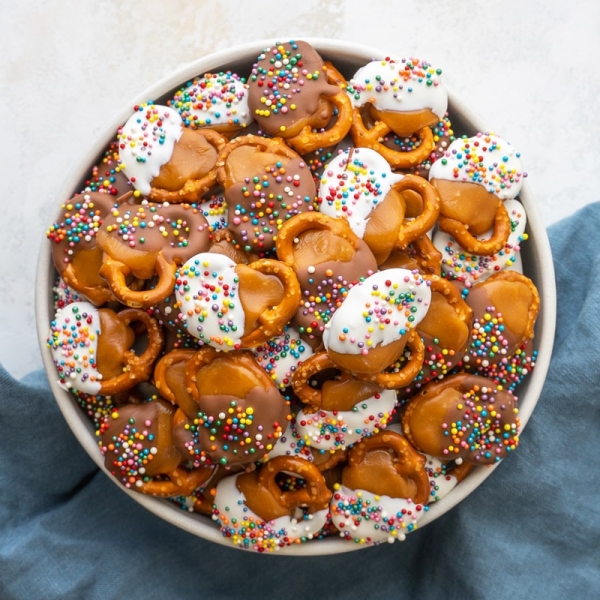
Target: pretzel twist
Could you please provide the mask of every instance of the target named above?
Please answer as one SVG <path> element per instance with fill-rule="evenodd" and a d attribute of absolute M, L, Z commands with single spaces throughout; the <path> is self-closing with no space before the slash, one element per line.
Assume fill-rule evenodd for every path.
<path fill-rule="evenodd" d="M 351 131 L 353 142 L 356 147 L 366 147 L 376 151 L 384 157 L 394 169 L 408 169 L 417 165 L 429 157 L 435 146 L 432 132 L 430 127 L 422 127 L 416 134 L 422 142 L 413 150 L 404 152 L 394 150 L 386 146 L 380 140 L 392 132 L 392 128 L 383 121 L 376 121 L 372 127 L 368 129 L 365 124 L 359 107 L 354 107 Z"/>
<path fill-rule="evenodd" d="M 162 398 L 179 407 L 189 418 L 193 418 L 198 412 L 198 406 L 191 397 L 191 395 L 186 395 L 183 396 L 175 394 L 169 385 L 168 380 L 168 370 L 181 368 L 183 377 L 185 382 L 185 365 L 193 358 L 197 351 L 192 349 L 175 349 L 164 355 L 157 363 L 154 369 L 154 384 L 158 390 Z"/>
<path fill-rule="evenodd" d="M 198 468 L 188 471 L 183 468 L 179 467 L 164 475 L 168 478 L 164 479 L 155 478 L 142 484 L 136 488 L 136 490 L 148 495 L 164 498 L 182 496 L 189 496 L 209 479 L 213 472 L 213 467 L 204 467 Z"/>
<path fill-rule="evenodd" d="M 324 66 L 328 83 L 336 86 L 340 89 L 337 94 L 325 97 L 327 101 L 331 103 L 337 111 L 336 121 L 332 128 L 315 130 L 313 125 L 310 121 L 296 134 L 286 138 L 287 143 L 299 153 L 304 154 L 315 151 L 321 148 L 333 146 L 343 140 L 351 128 L 353 115 L 352 106 L 346 90 L 346 80 L 330 62 L 326 62 Z"/>
<path fill-rule="evenodd" d="M 122 375 L 101 381 L 100 395 L 109 396 L 130 389 L 136 384 L 150 379 L 155 361 L 163 348 L 164 336 L 158 322 L 144 311 L 136 309 L 126 309 L 116 314 L 116 318 L 128 326 L 132 323 L 142 323 L 148 335 L 148 344 L 142 355 L 137 355 L 132 349 L 128 350 L 123 354 L 122 361 L 124 367 Z"/>
<path fill-rule="evenodd" d="M 198 179 L 186 181 L 182 188 L 175 191 L 152 187 L 148 197 L 155 201 L 176 203 L 197 201 L 216 184 L 217 179 L 216 174 L 217 169 L 213 166 L 207 173 Z M 218 153 L 223 149 L 227 142 L 227 138 L 222 135 L 215 130 L 202 128 L 195 130 L 197 135 L 202 135 L 215 149 Z"/>
<path fill-rule="evenodd" d="M 511 225 L 510 218 L 502 200 L 498 199 L 498 205 L 493 225 L 493 233 L 491 237 L 486 240 L 480 240 L 471 234 L 468 230 L 468 226 L 460 221 L 443 215 L 439 215 L 438 225 L 441 230 L 453 236 L 460 246 L 469 253 L 477 255 L 493 255 L 500 251 L 505 245 L 511 232 Z"/>
<path fill-rule="evenodd" d="M 379 450 L 391 450 L 398 460 L 392 462 L 399 477 L 410 480 L 416 485 L 416 492 L 412 498 L 413 502 L 420 504 L 426 504 L 429 498 L 430 488 L 429 478 L 425 469 L 426 458 L 414 449 L 404 436 L 393 431 L 383 431 L 364 438 L 350 449 L 348 453 L 348 463 L 344 472 L 343 481 L 348 479 L 349 472 L 354 469 L 360 469 L 369 453 Z M 369 489 L 369 480 L 360 484 L 362 486 L 354 489 Z M 360 482 L 360 477 L 355 477 L 353 486 L 357 486 L 357 478 Z"/>
<path fill-rule="evenodd" d="M 284 289 L 284 297 L 279 304 L 264 311 L 258 318 L 259 326 L 241 338 L 241 345 L 245 348 L 251 348 L 263 343 L 284 331 L 285 326 L 297 310 L 300 303 L 301 293 L 300 285 L 292 268 L 283 262 L 269 259 L 261 259 L 248 265 L 248 267 L 266 275 L 273 275 L 279 280 Z"/>
<path fill-rule="evenodd" d="M 408 336 L 406 346 L 410 351 L 410 356 L 401 369 L 395 372 L 385 371 L 373 374 L 363 373 L 356 373 L 355 376 L 358 379 L 371 382 L 384 389 L 399 389 L 408 385 L 418 374 L 421 369 L 425 355 L 425 351 L 423 342 L 418 334 L 415 330 L 411 330 Z"/>

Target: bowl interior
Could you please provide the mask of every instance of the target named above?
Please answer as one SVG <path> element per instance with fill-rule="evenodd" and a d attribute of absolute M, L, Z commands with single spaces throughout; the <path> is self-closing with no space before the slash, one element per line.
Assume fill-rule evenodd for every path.
<path fill-rule="evenodd" d="M 54 363 L 46 346 L 49 324 L 54 317 L 53 296 L 56 274 L 52 262 L 50 244 L 43 239 L 39 253 L 36 283 L 36 318 L 38 337 L 44 365 L 53 394 L 69 426 L 80 443 L 101 470 L 131 498 L 161 518 L 180 528 L 200 537 L 232 547 L 230 542 L 222 537 L 216 525 L 206 517 L 184 511 L 171 502 L 127 490 L 105 469 L 93 427 L 72 396 L 58 385 Z M 517 390 L 521 423 L 525 426 L 538 400 L 546 377 L 553 345 L 556 313 L 556 294 L 553 264 L 547 234 L 529 188 L 525 185 L 519 197 L 528 215 L 527 231 L 529 238 L 524 246 L 523 257 L 524 272 L 534 281 L 541 295 L 541 310 L 536 324 L 534 344 L 539 353 L 535 368 Z M 106 147 L 113 140 L 118 127 L 128 119 L 135 104 L 149 100 L 161 103 L 185 82 L 205 73 L 229 69 L 243 76 L 249 73 L 254 60 L 262 48 L 270 47 L 277 40 L 261 40 L 210 55 L 187 64 L 144 91 L 125 105 L 111 120 L 104 132 L 94 143 L 77 168 L 66 178 L 59 201 L 71 197 L 75 190 L 80 190 L 91 166 L 97 163 Z M 324 59 L 332 62 L 349 79 L 357 69 L 373 58 L 387 56 L 381 50 L 347 42 L 315 38 L 302 38 L 314 46 Z M 491 474 L 495 467 L 476 467 L 469 476 L 440 501 L 430 505 L 427 513 L 419 522 L 420 528 L 438 518 L 461 501 L 473 491 Z M 450 91 L 449 96 L 449 109 L 455 133 L 470 135 L 491 130 L 471 108 L 466 106 Z M 333 537 L 315 542 L 283 548 L 279 552 L 288 555 L 322 555 L 346 552 L 366 547 Z"/>

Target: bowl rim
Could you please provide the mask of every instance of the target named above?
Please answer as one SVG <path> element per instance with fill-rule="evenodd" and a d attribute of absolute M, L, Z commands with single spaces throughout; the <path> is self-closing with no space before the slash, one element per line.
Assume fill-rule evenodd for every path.
<path fill-rule="evenodd" d="M 41 240 L 38 256 L 35 291 L 35 306 L 38 341 L 45 371 L 55 399 L 71 431 L 94 462 L 115 485 L 139 504 L 157 516 L 181 529 L 199 537 L 232 548 L 231 542 L 222 536 L 217 526 L 205 516 L 187 512 L 166 500 L 147 496 L 124 488 L 106 469 L 93 430 L 92 424 L 71 395 L 58 385 L 53 361 L 46 344 L 50 322 L 54 316 L 52 293 L 56 278 L 51 256 L 51 246 L 45 238 Z M 78 163 L 77 167 L 65 177 L 61 186 L 62 198 L 70 198 L 86 174 L 114 137 L 118 127 L 127 120 L 134 105 L 161 97 L 202 74 L 225 69 L 236 63 L 249 63 L 264 48 L 268 48 L 279 41 L 293 39 L 306 41 L 327 59 L 361 66 L 373 58 L 389 56 L 378 48 L 346 41 L 304 36 L 282 37 L 249 42 L 213 53 L 185 64 L 137 94 L 117 111 Z M 530 267 L 528 275 L 533 275 L 541 297 L 541 307 L 536 326 L 536 346 L 538 353 L 535 368 L 518 390 L 525 390 L 525 403 L 518 402 L 522 433 L 540 397 L 549 366 L 554 339 L 556 316 L 556 290 L 553 261 L 547 233 L 529 186 L 525 183 L 519 198 L 526 208 L 528 238 L 527 251 Z M 427 512 L 419 522 L 419 529 L 437 519 L 457 505 L 480 486 L 501 463 L 488 467 L 477 467 L 441 501 L 430 504 Z M 313 556 L 344 553 L 372 546 L 353 544 L 334 536 L 322 540 L 280 548 L 276 555 Z M 456 117 L 470 130 L 485 132 L 492 131 L 478 114 L 460 100 L 444 82 L 449 94 L 449 106 L 454 122 Z"/>

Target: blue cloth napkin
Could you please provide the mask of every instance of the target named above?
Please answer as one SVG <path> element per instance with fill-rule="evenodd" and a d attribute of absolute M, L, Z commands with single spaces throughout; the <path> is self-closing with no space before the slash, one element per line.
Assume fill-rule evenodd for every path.
<path fill-rule="evenodd" d="M 68 429 L 52 397 L 44 373 L 36 372 L 18 382 L 0 368 L 0 599 L 85 598 L 344 598 L 509 599 L 530 598 L 583 600 L 600 597 L 600 392 L 600 253 L 595 245 L 600 225 L 600 202 L 549 229 L 559 289 L 557 333 L 551 368 L 539 403 L 523 435 L 521 447 L 503 462 L 489 480 L 459 506 L 436 521 L 410 535 L 406 541 L 337 556 L 304 558 L 256 555 L 213 544 L 186 533 L 152 515 L 123 494 L 90 460 Z"/>

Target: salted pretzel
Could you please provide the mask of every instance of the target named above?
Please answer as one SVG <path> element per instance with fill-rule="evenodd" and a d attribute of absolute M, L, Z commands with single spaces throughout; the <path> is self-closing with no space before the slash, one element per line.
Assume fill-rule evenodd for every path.
<path fill-rule="evenodd" d="M 443 460 L 461 459 L 474 464 L 495 464 L 518 446 L 520 425 L 515 397 L 486 377 L 460 373 L 426 384 L 420 392 L 410 399 L 402 416 L 402 429 L 409 441 L 420 451 Z"/>
<path fill-rule="evenodd" d="M 176 203 L 198 201 L 202 196 L 216 184 L 216 162 L 218 154 L 227 141 L 220 133 L 210 129 L 195 129 L 186 128 L 181 117 L 174 108 L 148 103 L 136 106 L 133 114 L 118 131 L 119 155 L 123 171 L 130 181 L 138 196 L 143 196 L 155 201 Z"/>
<path fill-rule="evenodd" d="M 382 120 L 377 120 L 369 128 L 365 123 L 363 112 L 359 107 L 354 107 L 351 131 L 354 146 L 369 148 L 381 154 L 394 169 L 407 169 L 415 167 L 427 158 L 434 149 L 433 135 L 429 126 L 422 127 L 416 133 L 419 139 L 420 144 L 410 151 L 397 151 L 383 143 L 383 138 L 393 133 L 392 127 Z M 365 108 L 370 111 L 370 106 Z"/>
<path fill-rule="evenodd" d="M 253 67 L 249 79 L 249 104 L 250 112 L 263 131 L 272 136 L 279 136 L 289 140 L 291 145 L 301 152 L 309 152 L 321 147 L 334 145 L 343 139 L 349 131 L 351 122 L 351 106 L 345 90 L 345 79 L 330 63 L 325 63 L 313 47 L 305 41 L 289 41 L 263 50 Z M 334 110 L 338 112 L 334 125 L 322 132 L 330 123 Z"/>
<path fill-rule="evenodd" d="M 52 241 L 52 256 L 55 267 L 67 285 L 82 294 L 98 307 L 115 299 L 107 283 L 98 273 L 102 262 L 102 251 L 97 244 L 96 235 L 104 219 L 111 211 L 116 202 L 125 201 L 126 197 L 118 200 L 107 194 L 98 192 L 85 192 L 62 204 L 60 217 L 46 232 L 47 238 Z"/>
<path fill-rule="evenodd" d="M 208 222 L 198 209 L 189 204 L 157 204 L 145 202 L 140 205 L 122 205 L 114 209 L 105 219 L 96 236 L 98 245 L 104 252 L 99 274 L 107 281 L 114 296 L 122 303 L 135 308 L 147 308 L 157 304 L 171 293 L 174 287 L 176 268 L 193 256 L 208 249 L 210 243 Z M 154 288 L 140 290 L 134 289 L 126 282 L 129 276 L 152 281 Z"/>
<path fill-rule="evenodd" d="M 415 450 L 403 436 L 393 431 L 385 430 L 361 440 L 348 451 L 348 462 L 342 472 L 341 483 L 335 486 L 330 506 L 331 521 L 344 539 L 370 545 L 405 539 L 406 534 L 415 529 L 423 512 L 423 505 L 429 501 L 430 483 L 425 467 L 425 457 Z"/>
<path fill-rule="evenodd" d="M 524 275 L 515 271 L 505 270 L 496 273 L 484 281 L 472 287 L 465 301 L 473 311 L 474 323 L 468 353 L 475 364 L 484 366 L 497 363 L 509 357 L 526 342 L 534 338 L 534 326 L 539 312 L 540 302 L 539 293 L 533 281 Z"/>
<path fill-rule="evenodd" d="M 181 317 L 188 333 L 203 342 L 225 350 L 254 347 L 282 333 L 287 323 L 296 311 L 300 300 L 300 287 L 293 270 L 282 262 L 270 259 L 260 259 L 247 265 L 233 262 L 227 255 L 211 253 L 201 253 L 194 256 L 179 269 L 175 295 L 181 308 Z"/>
<path fill-rule="evenodd" d="M 328 83 L 339 88 L 337 93 L 325 97 L 326 101 L 331 104 L 334 122 L 322 127 L 318 127 L 324 118 L 320 114 L 316 114 L 307 120 L 306 124 L 297 134 L 289 136 L 284 133 L 279 133 L 293 149 L 303 155 L 313 152 L 319 149 L 334 146 L 342 141 L 351 129 L 353 115 L 352 106 L 346 91 L 346 80 L 332 64 L 326 61 L 323 68 Z"/>
<path fill-rule="evenodd" d="M 197 405 L 196 419 L 200 447 L 217 462 L 224 465 L 246 464 L 258 460 L 270 452 L 278 439 L 286 428 L 290 417 L 288 401 L 282 396 L 269 376 L 256 362 L 249 351 L 222 352 L 205 345 L 186 364 L 186 386 Z"/>
<path fill-rule="evenodd" d="M 412 330 L 426 314 L 431 300 L 431 291 L 428 283 L 418 271 L 409 271 L 405 269 L 390 269 L 375 273 L 350 288 L 343 302 L 333 315 L 323 335 L 324 347 L 335 364 L 361 378 L 365 375 L 367 379 L 382 387 L 395 386 L 395 380 L 404 379 L 403 374 L 390 375 L 382 374 L 383 370 L 394 363 L 402 353 Z M 411 340 L 411 353 L 423 356 L 419 347 L 419 342 L 414 336 Z M 411 369 L 415 361 L 411 357 Z"/>
<path fill-rule="evenodd" d="M 187 363 L 196 355 L 197 349 L 175 349 L 162 356 L 155 366 L 153 376 L 154 384 L 162 398 L 179 407 L 188 418 L 194 419 L 198 412 L 198 406 L 187 387 L 186 373 Z"/>
<path fill-rule="evenodd" d="M 295 393 L 305 405 L 295 416 L 295 427 L 298 437 L 308 446 L 316 450 L 325 450 L 330 453 L 343 450 L 363 437 L 386 427 L 395 412 L 397 398 L 395 391 L 383 389 L 372 383 L 366 382 L 339 371 L 326 352 L 320 352 L 310 357 L 298 367 L 292 378 L 292 386 Z M 320 373 L 327 375 L 337 371 L 338 375 L 327 378 L 320 386 L 315 386 Z"/>
<path fill-rule="evenodd" d="M 131 389 L 137 384 L 150 379 L 154 363 L 162 350 L 163 334 L 156 321 L 145 312 L 137 309 L 125 309 L 118 313 L 108 308 L 97 308 L 88 302 L 75 302 L 58 311 L 51 326 L 48 344 L 52 351 L 59 378 L 59 384 L 68 389 L 72 388 L 90 394 L 111 395 Z M 146 348 L 139 354 L 132 349 L 137 336 L 133 328 L 139 325 L 148 338 Z"/>
<path fill-rule="evenodd" d="M 345 219 L 337 219 L 318 212 L 311 212 L 297 215 L 282 225 L 277 238 L 276 247 L 278 259 L 293 268 L 302 289 L 301 304 L 294 317 L 293 322 L 301 333 L 313 338 L 320 338 L 327 324 L 344 299 L 344 294 L 349 286 L 377 270 L 376 260 L 366 243 L 354 233 Z"/>
<path fill-rule="evenodd" d="M 426 233 L 415 240 L 403 249 L 395 248 L 384 262 L 379 265 L 380 270 L 392 268 L 404 268 L 410 270 L 417 269 L 427 275 L 433 274 L 434 275 L 441 276 L 441 268 L 442 254 L 437 248 L 429 236 Z"/>
<path fill-rule="evenodd" d="M 278 456 L 265 463 L 257 470 L 225 478 L 218 483 L 214 500 L 214 518 L 225 535 L 238 547 L 263 552 L 309 540 L 323 528 L 327 521 L 329 500 L 332 494 L 318 468 L 305 459 L 292 456 Z M 290 474 L 303 481 L 304 485 L 294 490 L 282 491 L 275 478 L 282 473 Z"/>
<path fill-rule="evenodd" d="M 278 232 L 283 223 L 296 214 L 312 210 L 316 194 L 316 189 L 311 171 L 302 157 L 279 137 L 270 138 L 249 134 L 232 139 L 220 152 L 217 163 L 217 180 L 223 188 L 228 210 L 227 217 L 228 227 L 243 250 L 264 257 L 273 249 Z"/>
<path fill-rule="evenodd" d="M 107 417 L 101 429 L 101 449 L 104 455 L 106 468 L 127 488 L 146 494 L 164 498 L 189 495 L 212 476 L 212 467 L 206 466 L 189 469 L 184 466 L 185 460 L 174 445 L 173 438 L 173 421 L 175 409 L 159 399 L 141 404 L 120 406 L 113 415 Z"/>

